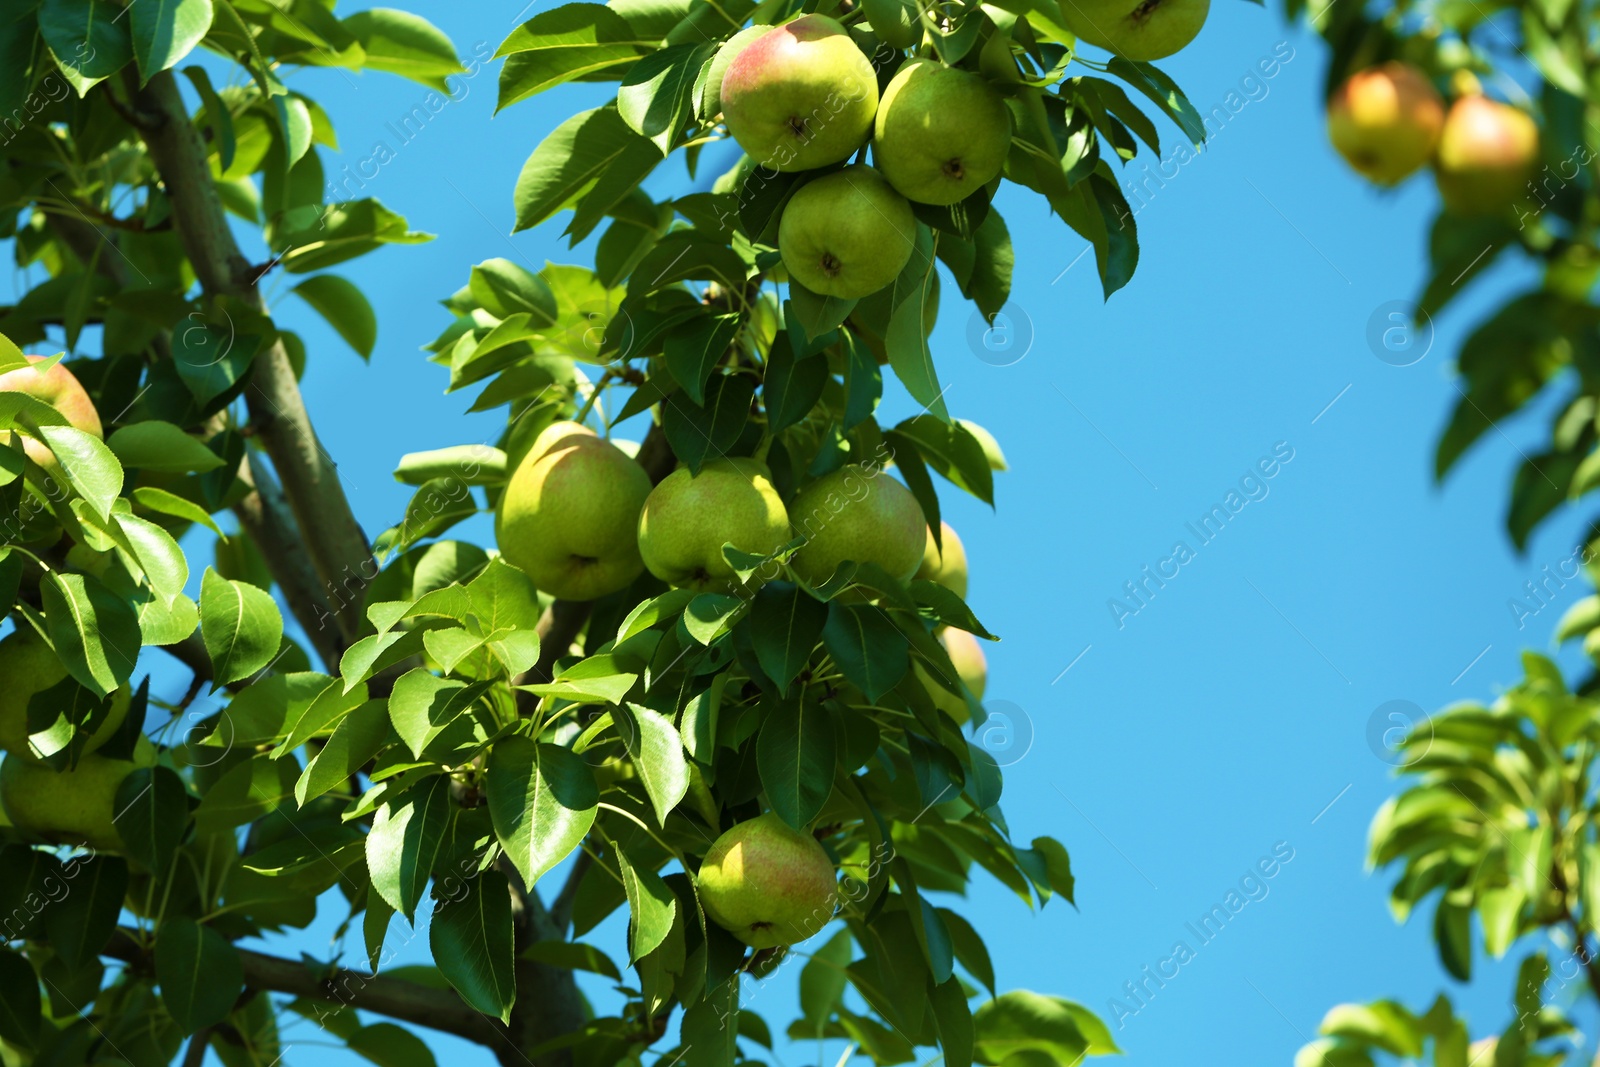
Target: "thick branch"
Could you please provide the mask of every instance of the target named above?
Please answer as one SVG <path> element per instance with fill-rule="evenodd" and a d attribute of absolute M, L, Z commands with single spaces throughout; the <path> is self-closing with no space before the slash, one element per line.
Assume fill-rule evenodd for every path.
<path fill-rule="evenodd" d="M 331 670 L 337 669 L 342 648 L 336 617 L 313 565 L 287 502 L 272 472 L 249 455 L 238 476 L 256 489 L 233 508 L 242 526 L 260 549 L 289 606 L 326 666 Z"/>
<path fill-rule="evenodd" d="M 302 963 L 238 948 L 247 987 L 332 1002 L 337 1005 L 377 1013 L 401 1021 L 455 1035 L 484 1045 L 497 1047 L 504 1045 L 504 1033 L 497 1022 L 471 1008 L 452 991 L 432 988 L 400 979 L 342 969 L 319 970 Z M 105 954 L 144 969 L 153 963 L 132 932 L 121 928 L 106 948 Z"/>
<path fill-rule="evenodd" d="M 276 340 L 256 354 L 245 398 L 253 421 L 274 465 L 325 590 L 368 581 L 377 574 L 368 542 L 354 516 L 331 459 L 321 447 L 309 418 L 285 347 Z M 253 271 L 234 238 L 213 183 L 204 143 L 192 124 L 171 71 L 158 74 L 137 94 L 136 110 L 150 121 L 141 131 L 172 204 L 175 225 L 187 255 L 206 293 L 237 297 L 265 310 Z M 336 605 L 342 641 L 348 644 L 360 631 L 361 598 L 353 597 Z"/>

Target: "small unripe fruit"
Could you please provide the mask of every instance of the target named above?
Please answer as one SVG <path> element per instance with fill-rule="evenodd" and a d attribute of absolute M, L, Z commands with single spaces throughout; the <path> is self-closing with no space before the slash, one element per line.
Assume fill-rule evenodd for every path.
<path fill-rule="evenodd" d="M 757 950 L 798 943 L 818 932 L 833 918 L 837 889 L 835 870 L 825 851 L 812 836 L 793 829 L 772 812 L 738 824 L 717 838 L 706 854 L 697 876 L 700 901 L 708 917 Z"/>

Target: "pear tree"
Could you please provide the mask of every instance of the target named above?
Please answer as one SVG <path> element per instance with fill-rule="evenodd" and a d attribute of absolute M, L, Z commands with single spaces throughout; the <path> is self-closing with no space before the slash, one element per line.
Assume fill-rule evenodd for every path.
<path fill-rule="evenodd" d="M 570 116 L 529 151 L 511 203 L 519 229 L 555 225 L 594 253 L 535 272 L 499 258 L 468 265 L 442 285 L 439 336 L 419 339 L 453 402 L 504 415 L 496 440 L 395 456 L 395 476 L 416 492 L 393 528 L 363 529 L 299 386 L 317 351 L 276 318 L 262 284 L 278 279 L 365 359 L 380 325 L 346 264 L 431 239 L 375 198 L 329 199 L 337 122 L 294 77 L 305 66 L 390 73 L 439 93 L 479 67 L 422 17 L 389 7 L 346 12 L 330 0 L 23 0 L 0 11 L 0 236 L 41 281 L 0 314 L 0 919 L 0 1064 L 279 1062 L 297 1024 L 373 1063 L 430 1064 L 429 1031 L 475 1042 L 486 1060 L 536 1067 L 759 1062 L 780 1040 L 825 1043 L 876 1063 L 1064 1067 L 1117 1050 L 1105 1023 L 1062 990 L 1010 990 L 959 899 L 981 871 L 1033 908 L 1075 893 L 1068 850 L 1052 837 L 1013 837 L 999 764 L 978 742 L 990 633 L 967 605 L 968 555 L 941 514 L 941 495 L 964 493 L 993 506 L 1004 455 L 991 433 L 951 414 L 929 344 L 942 294 L 993 321 L 1008 299 L 1015 258 L 995 194 L 1008 181 L 1092 246 L 1106 297 L 1133 279 L 1139 246 L 1116 170 L 1166 137 L 1204 138 L 1198 113 L 1153 59 L 1186 45 L 1206 18 L 1205 0 L 1067 1 L 637 0 L 568 3 L 536 12 L 498 47 L 499 107 L 560 106 L 566 82 L 613 84 L 614 99 Z M 750 983 L 794 966 L 799 1006 L 749 999 Z M 739 158 L 703 192 L 687 192 L 718 141 Z M 392 953 L 426 928 L 427 964 L 399 967 Z M 879 403 L 901 389 L 922 411 L 890 425 Z M 320 919 L 337 923 L 337 949 L 309 945 L 302 932 Z M 492 513 L 490 544 L 466 539 L 459 523 Z"/>

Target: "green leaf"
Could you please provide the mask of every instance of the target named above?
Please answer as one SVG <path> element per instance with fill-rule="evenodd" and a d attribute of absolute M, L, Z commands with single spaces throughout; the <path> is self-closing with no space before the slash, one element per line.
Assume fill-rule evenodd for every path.
<path fill-rule="evenodd" d="M 818 703 L 802 698 L 768 703 L 757 743 L 757 762 L 763 788 L 774 812 L 795 829 L 804 830 L 822 809 L 831 794 L 836 762 L 836 735 L 831 717 Z"/>
<path fill-rule="evenodd" d="M 52 572 L 40 584 L 40 593 L 51 643 L 72 677 L 99 696 L 105 696 L 125 683 L 132 674 L 140 650 L 142 637 L 136 610 L 90 575 Z"/>
<path fill-rule="evenodd" d="M 121 427 L 105 442 L 123 466 L 161 473 L 203 473 L 223 466 L 224 460 L 204 444 L 175 425 L 159 420 L 148 420 Z"/>
<path fill-rule="evenodd" d="M 113 536 L 120 534 L 119 544 L 130 553 L 144 574 L 148 585 L 165 599 L 179 596 L 187 583 L 188 575 L 187 560 L 175 540 L 162 528 L 146 520 L 124 513 L 116 513 L 113 518 L 115 529 Z"/>
<path fill-rule="evenodd" d="M 660 42 L 638 38 L 623 18 L 606 5 L 595 3 L 571 3 L 540 13 L 514 30 L 496 51 L 496 58 L 507 57 L 499 78 L 498 111 L 556 85 L 634 61 L 644 49 L 653 48 Z"/>
<path fill-rule="evenodd" d="M 447 76 L 465 71 L 448 37 L 424 18 L 403 10 L 383 8 L 373 8 L 357 12 L 343 19 L 343 25 L 359 42 L 365 54 L 364 68 L 397 74 L 443 91 L 448 91 Z"/>
<path fill-rule="evenodd" d="M 848 929 L 840 929 L 818 949 L 812 952 L 799 977 L 799 1003 L 804 1020 L 813 1027 L 821 1028 L 841 1004 L 847 981 L 845 967 L 850 963 L 853 947 L 852 935 Z"/>
<path fill-rule="evenodd" d="M 633 864 L 620 844 L 615 850 L 619 871 L 630 909 L 630 962 L 635 962 L 656 949 L 667 938 L 676 917 L 677 903 L 675 895 L 655 871 L 646 866 Z"/>
<path fill-rule="evenodd" d="M 130 857 L 152 871 L 167 871 L 175 851 L 187 835 L 190 822 L 189 796 L 182 781 L 174 771 L 162 766 L 134 769 L 120 784 L 116 792 L 114 826 Z"/>
<path fill-rule="evenodd" d="M 25 105 L 32 79 L 32 64 L 38 38 L 38 28 L 34 10 L 30 4 L 22 4 L 20 8 L 0 16 L 0 114 L 9 115 L 17 114 Z M 5 352 L 0 351 L 0 374 L 10 369 Z"/>
<path fill-rule="evenodd" d="M 984 942 L 968 921 L 950 909 L 940 907 L 939 914 L 950 936 L 955 957 L 963 967 L 993 995 L 996 991 L 993 965 Z"/>
<path fill-rule="evenodd" d="M 215 930 L 186 918 L 169 918 L 158 926 L 155 953 L 155 966 L 163 1002 L 175 1021 L 187 1034 L 218 1023 L 228 1016 L 244 987 L 243 968 L 238 952 L 230 942 Z"/>
<path fill-rule="evenodd" d="M 134 58 L 127 24 L 120 19 L 125 10 L 109 0 L 44 0 L 38 11 L 39 29 L 51 51 L 81 97 L 97 82 L 115 73 Z"/>
<path fill-rule="evenodd" d="M 895 429 L 916 442 L 921 457 L 942 476 L 984 502 L 993 506 L 993 472 L 980 442 L 966 427 L 957 422 L 943 420 L 927 415 L 918 415 L 897 425 Z"/>
<path fill-rule="evenodd" d="M 163 489 L 152 487 L 140 487 L 133 490 L 130 497 L 137 505 L 159 513 L 187 521 L 201 524 L 222 537 L 222 530 L 202 507 Z"/>
<path fill-rule="evenodd" d="M 1447 971 L 1454 977 L 1463 982 L 1470 980 L 1472 961 L 1471 912 L 1469 907 L 1454 902 L 1447 896 L 1441 898 L 1435 913 L 1434 935 L 1440 960 Z"/>
<path fill-rule="evenodd" d="M 829 603 L 826 623 L 822 632 L 824 646 L 846 678 L 860 688 L 869 701 L 875 703 L 898 684 L 909 668 L 909 641 L 878 607 L 870 604 L 857 607 L 834 600 Z"/>
<path fill-rule="evenodd" d="M 455 882 L 460 894 L 439 904 L 431 920 L 430 945 L 438 969 L 470 1006 L 485 1014 L 507 1021 L 516 995 L 514 972 L 514 938 L 509 889 L 505 876 L 490 868 L 471 880 Z"/>
<path fill-rule="evenodd" d="M 414 1033 L 394 1023 L 375 1023 L 363 1027 L 346 1039 L 345 1043 L 349 1050 L 380 1067 L 435 1067 L 437 1061 L 426 1043 Z"/>
<path fill-rule="evenodd" d="M 883 341 L 890 365 L 913 399 L 938 418 L 948 421 L 949 417 L 927 340 L 926 308 L 937 301 L 935 289 L 937 277 L 933 241 L 926 226 L 919 224 L 913 254 L 895 288 L 896 302 L 890 315 Z"/>
<path fill-rule="evenodd" d="M 279 652 L 283 634 L 283 620 L 271 595 L 250 584 L 223 578 L 209 567 L 203 576 L 200 606 L 202 636 L 213 665 L 213 679 L 217 685 L 227 685 L 248 677 L 268 665 Z"/>
<path fill-rule="evenodd" d="M 700 315 L 671 329 L 663 337 L 663 355 L 672 376 L 695 405 L 704 405 L 706 382 L 719 362 L 726 358 L 740 328 L 741 316 L 736 313 L 717 316 Z"/>
<path fill-rule="evenodd" d="M 683 798 L 689 786 L 689 772 L 680 737 L 671 720 L 653 709 L 630 703 L 620 707 L 619 712 L 627 724 L 622 731 L 627 750 L 651 800 L 659 824 L 664 827 L 671 812 Z"/>
<path fill-rule="evenodd" d="M 662 427 L 675 455 L 696 475 L 708 459 L 724 457 L 738 440 L 748 421 L 751 404 L 754 398 L 754 384 L 745 376 L 717 375 L 712 378 L 703 405 L 694 404 L 679 393 L 670 394 L 662 399 Z"/>
<path fill-rule="evenodd" d="M 504 258 L 493 258 L 473 266 L 468 285 L 473 296 L 485 310 L 502 319 L 518 314 L 529 314 L 529 325 L 536 329 L 550 326 L 556 322 L 559 313 L 556 298 L 547 281 L 523 267 Z"/>
<path fill-rule="evenodd" d="M 53 949 L 69 968 L 76 970 L 96 958 L 115 930 L 129 884 L 128 866 L 125 860 L 118 856 L 97 855 L 76 860 L 70 893 L 45 913 L 46 930 Z"/>
<path fill-rule="evenodd" d="M 40 1028 L 42 1008 L 38 976 L 29 960 L 20 953 L 8 947 L 0 946 L 0 1038 L 25 1049 L 35 1049 Z"/>
<path fill-rule="evenodd" d="M 393 801 L 380 806 L 374 814 L 372 827 L 365 840 L 368 867 L 371 873 L 372 886 L 385 901 L 408 920 L 412 919 L 440 853 L 448 838 L 454 809 L 450 794 L 450 778 L 436 774 Z"/>
<path fill-rule="evenodd" d="M 688 123 L 693 110 L 693 90 L 700 73 L 715 51 L 716 43 L 703 41 L 698 43 L 675 44 L 646 55 L 633 64 L 624 76 L 618 90 L 617 103 L 618 114 L 633 131 L 651 140 L 664 157 L 673 147 L 676 139 Z"/>
<path fill-rule="evenodd" d="M 793 346 L 785 332 L 775 340 L 768 355 L 763 380 L 763 399 L 768 415 L 769 433 L 774 434 L 803 420 L 821 398 L 824 390 L 831 377 L 826 358 L 816 355 L 796 360 Z"/>
<path fill-rule="evenodd" d="M 374 311 L 362 291 L 347 279 L 331 274 L 323 274 L 308 279 L 290 290 L 310 304 L 363 359 L 370 359 L 376 344 L 378 326 Z"/>
<path fill-rule="evenodd" d="M 974 1025 L 966 994 L 959 979 L 949 978 L 941 983 L 932 984 L 930 1004 L 939 1035 L 944 1067 L 972 1067 L 974 1051 Z"/>
<path fill-rule="evenodd" d="M 859 304 L 859 300 L 817 294 L 791 278 L 789 289 L 789 297 L 784 304 L 786 324 L 798 326 L 807 339 L 818 339 L 841 326 Z"/>
<path fill-rule="evenodd" d="M 340 720 L 333 733 L 306 766 L 295 787 L 296 802 L 301 806 L 346 782 L 362 768 L 393 735 L 386 704 L 380 700 L 371 700 L 361 705 Z"/>
<path fill-rule="evenodd" d="M 599 796 L 591 767 L 570 750 L 514 736 L 500 740 L 491 750 L 486 773 L 486 800 L 497 837 L 530 888 L 579 845 L 595 820 Z"/>
<path fill-rule="evenodd" d="M 1107 67 L 1108 72 L 1128 83 L 1155 103 L 1184 133 L 1198 150 L 1203 144 L 1207 136 L 1203 118 L 1171 78 L 1150 63 L 1130 61 L 1119 56 L 1113 56 Z"/>
<path fill-rule="evenodd" d="M 184 75 L 190 80 L 205 110 L 206 121 L 210 129 L 212 142 L 216 149 L 221 169 L 225 172 L 231 169 L 237 148 L 237 140 L 231 113 L 216 92 L 205 69 L 197 65 L 192 65 L 183 69 Z"/>
<path fill-rule="evenodd" d="M 194 49 L 209 31 L 214 15 L 212 0 L 138 0 L 127 9 L 131 24 L 132 45 L 142 84 L 147 83 L 152 76 L 177 64 Z"/>
<path fill-rule="evenodd" d="M 409 671 L 396 681 L 388 702 L 390 718 L 397 733 L 415 757 L 420 759 L 443 736 L 447 742 L 464 741 L 471 726 L 471 719 L 456 725 L 490 689 L 491 682 L 472 683 L 438 677 L 423 666 Z"/>
<path fill-rule="evenodd" d="M 481 444 L 452 446 L 428 451 L 404 454 L 394 472 L 396 480 L 408 485 L 419 486 L 433 479 L 454 477 L 469 485 L 496 485 L 505 483 L 509 473 L 506 453 L 497 448 Z"/>
<path fill-rule="evenodd" d="M 48 446 L 60 464 L 68 481 L 99 518 L 107 520 L 112 505 L 119 495 L 123 485 L 123 472 L 115 456 L 99 438 L 73 427 L 39 424 L 31 431 L 32 435 Z"/>
<path fill-rule="evenodd" d="M 1071 870 L 1070 859 L 1065 847 L 1051 837 L 1042 836 L 1032 839 L 1032 850 L 1043 858 L 1049 888 L 1075 906 L 1074 894 L 1075 880 Z"/>
<path fill-rule="evenodd" d="M 573 202 L 612 167 L 628 167 L 630 159 L 646 153 L 658 161 L 661 154 L 651 141 L 629 128 L 613 106 L 582 112 L 563 122 L 537 146 L 524 165 L 515 186 L 516 231 L 532 228 Z M 619 190 L 618 199 L 629 190 Z"/>
<path fill-rule="evenodd" d="M 1010 991 L 982 1005 L 974 1015 L 975 1057 L 981 1063 L 1000 1064 L 1013 1055 L 1041 1054 L 1062 1065 L 1078 1062 L 1090 1049 L 1089 1042 L 1078 1025 L 1068 1001 L 1027 991 Z"/>
<path fill-rule="evenodd" d="M 754 599 L 748 622 L 751 639 L 761 668 L 776 684 L 780 692 L 784 692 L 806 664 L 821 635 L 828 616 L 828 607 L 793 583 L 774 581 L 762 587 Z"/>
<path fill-rule="evenodd" d="M 410 230 L 405 219 L 372 198 L 328 205 L 315 210 L 308 207 L 294 209 L 266 230 L 270 246 L 281 255 L 280 264 L 289 273 L 307 273 L 324 269 L 366 254 L 386 244 L 420 244 L 433 240 L 432 234 Z"/>

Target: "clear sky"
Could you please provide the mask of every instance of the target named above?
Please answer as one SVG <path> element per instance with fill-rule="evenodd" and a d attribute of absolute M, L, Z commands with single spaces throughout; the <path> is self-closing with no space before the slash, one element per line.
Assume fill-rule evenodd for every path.
<path fill-rule="evenodd" d="M 1523 419 L 1486 436 L 1442 489 L 1431 480 L 1432 445 L 1456 395 L 1449 358 L 1470 326 L 1531 276 L 1512 264 L 1486 272 L 1404 358 L 1380 360 L 1368 341 L 1369 323 L 1420 290 L 1435 192 L 1427 175 L 1381 195 L 1346 170 L 1327 144 L 1319 101 L 1326 57 L 1318 40 L 1285 24 L 1277 8 L 1219 0 L 1202 35 L 1184 54 L 1163 63 L 1201 110 L 1236 108 L 1204 154 L 1154 174 L 1134 163 L 1142 262 L 1131 284 L 1105 304 L 1086 245 L 1030 193 L 1008 185 L 998 200 L 1016 244 L 1012 347 L 998 353 L 970 340 L 969 309 L 948 284 L 933 347 L 952 412 L 991 428 L 1012 464 L 997 480 L 996 512 L 950 488 L 943 502 L 971 557 L 971 604 L 1003 643 L 989 648 L 991 700 L 1010 702 L 1032 745 L 1007 770 L 1005 808 L 1017 838 L 1052 833 L 1068 846 L 1078 881 L 1078 911 L 1057 900 L 1037 915 L 984 876 L 963 907 L 987 938 L 1002 985 L 1064 994 L 1111 1018 L 1110 1001 L 1185 941 L 1194 955 L 1114 1036 L 1136 1062 L 1287 1063 L 1332 1004 L 1394 995 L 1420 1010 L 1452 983 L 1436 964 L 1427 931 L 1432 909 L 1398 929 L 1386 909 L 1388 877 L 1364 871 L 1365 827 L 1395 783 L 1370 729 L 1390 700 L 1429 709 L 1493 695 L 1520 676 L 1519 649 L 1547 648 L 1559 611 L 1586 592 L 1573 582 L 1521 630 L 1507 602 L 1572 553 L 1580 518 L 1560 513 L 1518 558 L 1501 526 L 1509 478 L 1543 426 Z M 394 155 L 364 190 L 439 239 L 425 246 L 385 250 L 337 269 L 367 291 L 380 317 L 379 347 L 368 367 L 273 278 L 279 320 L 303 332 L 313 354 L 305 385 L 308 403 L 369 533 L 398 521 L 410 492 L 389 475 L 402 452 L 493 439 L 500 416 L 464 415 L 470 395 L 443 396 L 447 376 L 418 351 L 449 319 L 437 302 L 465 282 L 470 264 L 501 255 L 529 264 L 586 261 L 559 238 L 561 219 L 512 238 L 511 190 L 526 154 L 563 117 L 603 100 L 601 86 L 567 86 L 493 117 L 495 67 L 486 68 L 407 144 L 392 130 L 427 91 L 387 75 L 309 71 L 292 78 L 334 116 L 345 152 L 324 157 L 330 172 L 370 157 L 381 139 Z M 452 36 L 463 56 L 488 55 L 527 10 L 520 0 L 407 0 Z M 1188 930 L 1273 851 L 1292 856 L 1209 944 Z M 1454 986 L 1477 1034 L 1505 1026 L 1513 973 L 1485 966 L 1470 993 Z M 1171 556 L 1181 540 L 1193 553 L 1135 615 L 1107 604 Z M 795 1007 L 791 968 L 755 997 L 778 1031 Z M 1233 490 L 1248 502 L 1209 543 L 1189 529 Z M 324 954 L 339 911 L 279 949 Z M 892 381 L 879 419 L 894 422 L 917 408 Z M 487 1052 L 439 1039 L 454 1063 L 491 1063 Z M 288 1062 L 356 1062 L 303 1044 Z M 652 181 L 657 196 L 691 185 L 678 169 Z M 708 150 L 701 185 L 732 159 Z M 781 1065 L 809 1062 L 809 1050 L 780 1047 Z M 1163 154 L 1170 159 L 1180 134 L 1162 122 Z M 491 526 L 482 518 L 466 530 L 487 543 Z M 285 1039 L 316 1042 L 308 1024 Z M 182 677 L 155 662 L 173 690 Z M 421 959 L 419 936 L 401 959 Z"/>

